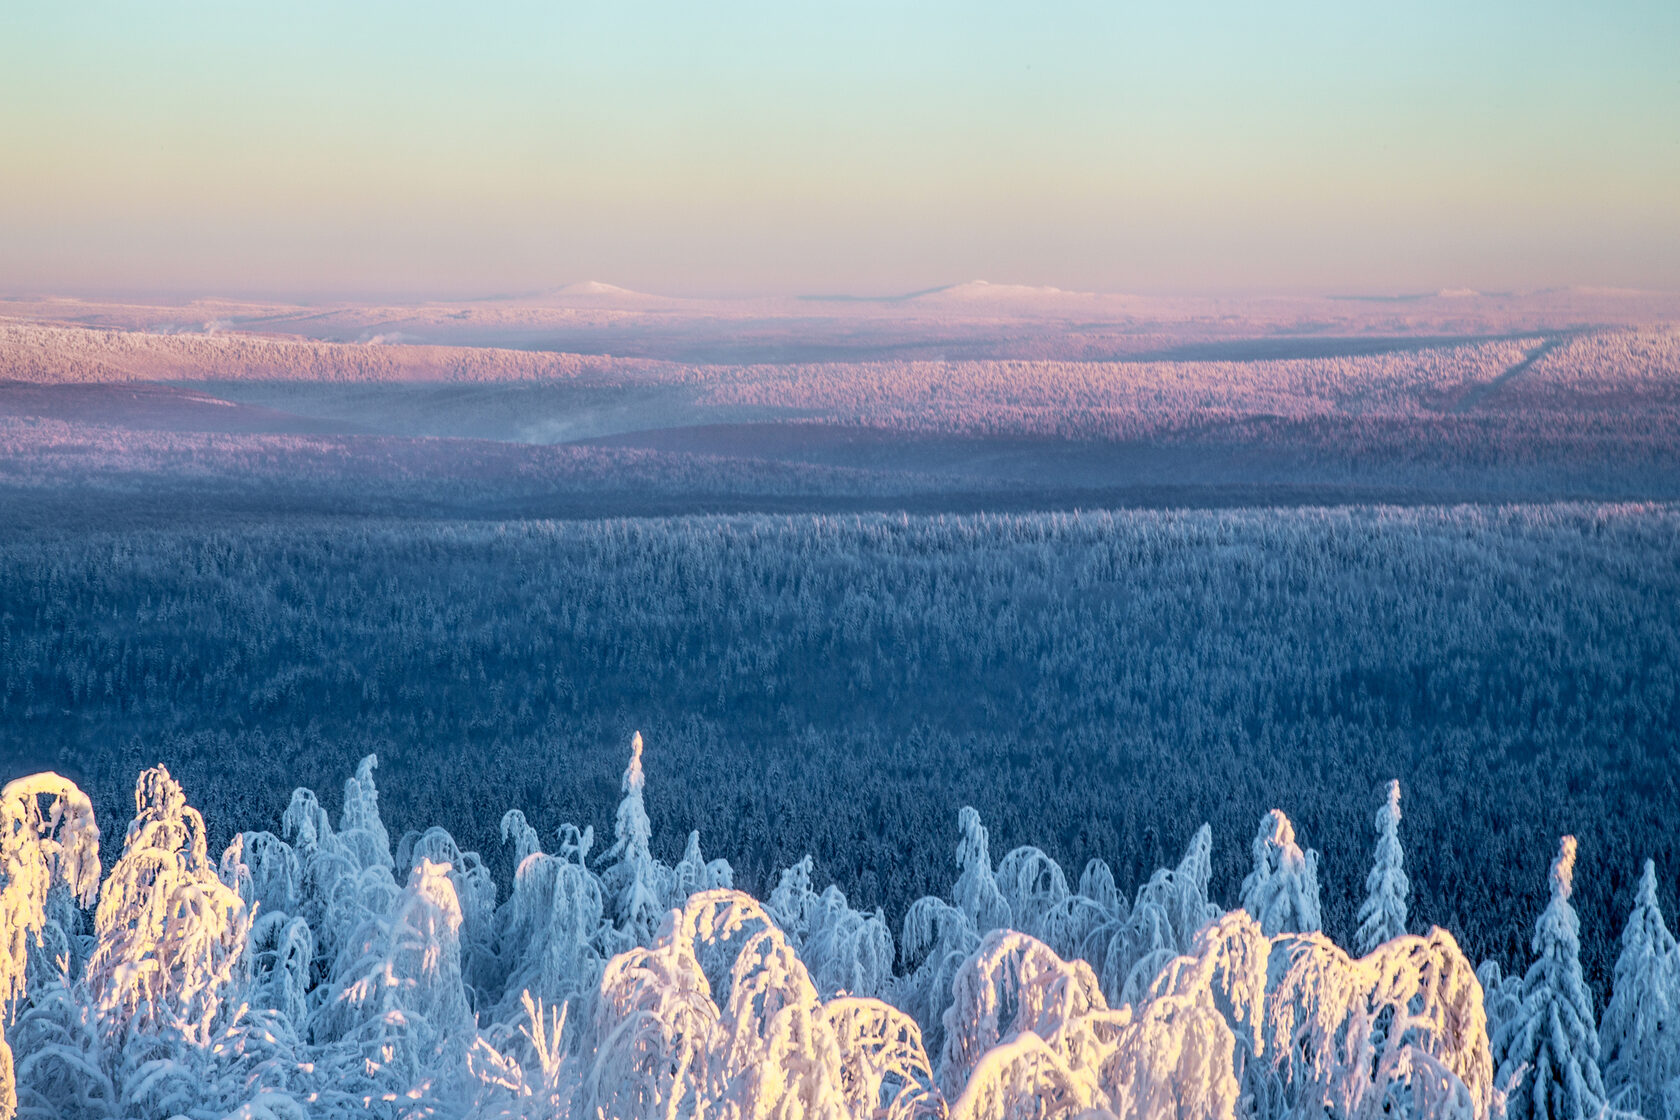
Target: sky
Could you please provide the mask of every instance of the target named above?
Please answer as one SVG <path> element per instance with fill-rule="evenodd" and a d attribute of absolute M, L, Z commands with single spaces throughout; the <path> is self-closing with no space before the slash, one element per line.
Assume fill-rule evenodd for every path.
<path fill-rule="evenodd" d="M 805 2 L 603 3 L 85 2 L 10 0 L 0 6 L 0 291 L 345 298 L 456 297 L 532 291 L 590 278 L 666 294 L 885 294 L 974 279 L 1090 290 L 1139 292 L 1511 290 L 1570 284 L 1680 290 L 1680 3 L 1650 2 L 1174 3 Z"/>

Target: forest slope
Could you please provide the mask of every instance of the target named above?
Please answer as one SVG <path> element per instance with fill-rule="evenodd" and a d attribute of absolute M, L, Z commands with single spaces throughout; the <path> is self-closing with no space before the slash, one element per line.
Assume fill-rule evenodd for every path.
<path fill-rule="evenodd" d="M 17 766 L 58 767 L 87 785 L 104 814 L 119 810 L 135 769 L 161 761 L 192 782 L 212 816 L 268 823 L 298 770 L 340 770 L 368 750 L 382 753 L 387 803 L 445 825 L 468 845 L 493 853 L 494 809 L 509 790 L 529 812 L 590 823 L 617 780 L 617 737 L 639 725 L 662 745 L 648 766 L 673 836 L 703 825 L 729 849 L 744 886 L 765 890 L 773 870 L 811 851 L 822 873 L 894 914 L 943 878 L 948 824 L 962 804 L 976 805 L 1004 843 L 1035 841 L 1068 866 L 1101 855 L 1127 880 L 1149 874 L 1205 819 L 1215 828 L 1214 888 L 1228 895 L 1245 871 L 1244 841 L 1261 813 L 1281 806 L 1324 846 L 1330 867 L 1357 867 L 1374 774 L 1399 777 L 1408 788 L 1415 912 L 1453 928 L 1476 956 L 1518 960 L 1525 939 L 1513 916 L 1539 904 L 1536 870 L 1560 832 L 1593 828 L 1580 896 L 1591 977 L 1602 981 L 1615 917 L 1610 901 L 1645 855 L 1679 866 L 1674 728 L 1680 720 L 1680 514 L 1671 505 L 1149 512 L 932 518 L 893 515 L 445 525 L 406 522 L 7 538 L 0 545 L 0 748 Z M 1339 938 L 1351 937 L 1358 877 L 1326 875 L 1324 922 Z"/>

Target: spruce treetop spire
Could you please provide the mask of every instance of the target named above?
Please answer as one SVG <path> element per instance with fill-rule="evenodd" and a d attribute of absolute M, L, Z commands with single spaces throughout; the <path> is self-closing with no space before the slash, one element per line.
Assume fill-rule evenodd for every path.
<path fill-rule="evenodd" d="M 1359 926 L 1356 937 L 1356 948 L 1361 955 L 1368 954 L 1380 945 L 1406 933 L 1409 880 L 1404 870 L 1404 856 L 1397 829 L 1401 818 L 1399 781 L 1390 780 L 1386 800 L 1376 813 L 1375 822 L 1378 838 L 1373 855 L 1373 866 L 1366 880 L 1367 898 L 1357 915 Z"/>
<path fill-rule="evenodd" d="M 1543 1120 L 1583 1120 L 1603 1114 L 1608 1102 L 1599 1066 L 1599 1040 L 1593 1026 L 1592 997 L 1583 977 L 1579 952 L 1579 921 L 1570 901 L 1578 845 L 1574 836 L 1563 836 L 1550 871 L 1551 899 L 1537 922 L 1532 944 L 1536 958 L 1522 979 L 1519 1011 L 1501 1027 L 1492 1047 L 1498 1064 L 1497 1084 L 1514 1083 L 1507 1104 L 1507 1117 Z"/>
<path fill-rule="evenodd" d="M 1641 1112 L 1661 1099 L 1671 1084 L 1680 1088 L 1680 971 L 1680 956 L 1675 939 L 1668 929 L 1658 901 L 1655 863 L 1647 858 L 1635 892 L 1635 899 L 1621 937 L 1622 947 L 1614 969 L 1612 996 L 1601 1019 L 1598 1036 L 1607 1093 L 1617 1108 Z"/>
<path fill-rule="evenodd" d="M 1293 824 L 1281 810 L 1273 809 L 1263 819 L 1252 845 L 1254 867 L 1242 885 L 1242 904 L 1260 925 L 1263 933 L 1269 937 L 1282 933 L 1308 933 L 1322 929 L 1317 874 L 1318 853 L 1310 849 L 1304 851 L 1298 844 Z"/>
<path fill-rule="evenodd" d="M 631 745 L 631 756 L 622 780 L 622 792 L 640 794 L 644 788 L 645 782 L 642 766 L 643 740 L 640 732 L 636 730 L 633 734 Z"/>

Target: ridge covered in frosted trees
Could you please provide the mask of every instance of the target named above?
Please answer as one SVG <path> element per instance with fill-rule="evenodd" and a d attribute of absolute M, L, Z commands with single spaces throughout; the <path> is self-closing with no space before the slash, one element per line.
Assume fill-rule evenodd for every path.
<path fill-rule="evenodd" d="M 674 867 L 655 858 L 640 735 L 634 736 L 610 846 L 596 855 L 593 831 L 562 824 L 548 838 L 516 807 L 500 823 L 516 869 L 506 884 L 440 827 L 392 837 L 381 815 L 373 755 L 347 779 L 336 821 L 311 789 L 297 789 L 283 815 L 282 833 L 243 831 L 214 859 L 203 819 L 164 767 L 141 773 L 119 855 L 101 877 L 101 834 L 83 792 L 54 773 L 16 779 L 0 791 L 0 1030 L 0 1117 L 193 1117 L 268 1120 L 362 1116 L 507 1118 L 640 1117 L 1502 1117 L 1680 1117 L 1680 957 L 1656 901 L 1654 864 L 1645 863 L 1602 1021 L 1582 976 L 1572 895 L 1577 839 L 1563 837 L 1524 979 L 1471 965 L 1448 930 L 1408 931 L 1397 783 L 1376 815 L 1378 834 L 1355 958 L 1318 931 L 1319 862 L 1280 810 L 1261 820 L 1238 908 L 1209 898 L 1211 830 L 1197 829 L 1181 859 L 1127 892 L 1104 861 L 1091 858 L 1075 880 L 1039 848 L 1021 846 L 994 859 L 986 826 L 971 807 L 958 814 L 950 890 L 914 902 L 896 932 L 880 910 L 815 882 L 809 857 L 786 869 L 764 902 L 734 888 L 731 865 L 705 856 L 695 832 Z"/>
<path fill-rule="evenodd" d="M 1079 332 L 1031 328 L 1051 349 L 1030 345 L 1015 327 L 975 345 L 854 322 L 828 343 L 798 336 L 814 322 L 785 323 L 747 348 L 776 360 L 726 356 L 753 328 L 734 320 L 725 339 L 706 341 L 719 323 L 687 321 L 699 349 L 686 360 L 642 358 L 577 337 L 584 353 L 528 351 L 529 336 L 468 333 L 478 345 L 389 344 L 409 331 L 384 322 L 361 343 L 229 332 L 184 333 L 133 308 L 147 331 L 0 318 L 0 516 L 27 527 L 222 520 L 252 511 L 480 518 L 657 515 L 705 510 L 996 509 L 1236 504 L 1680 498 L 1680 331 L 1670 324 L 1541 327 L 1522 315 L 1469 335 L 1462 320 L 1435 336 L 1399 323 L 1351 337 L 1278 337 L 1206 339 L 1237 327 L 1224 313 L 1145 337 L 1131 327 L 1065 347 Z"/>

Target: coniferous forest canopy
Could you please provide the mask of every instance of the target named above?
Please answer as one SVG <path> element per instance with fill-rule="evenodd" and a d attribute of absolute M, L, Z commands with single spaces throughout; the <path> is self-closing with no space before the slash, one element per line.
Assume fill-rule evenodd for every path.
<path fill-rule="evenodd" d="M 686 1116 L 1680 1117 L 1680 957 L 1669 929 L 1680 899 L 1680 307 L 1615 292 L 1209 305 L 967 285 L 876 306 L 688 305 L 600 287 L 451 308 L 168 306 L 18 300 L 0 326 L 0 827 L 1 1117 Z"/>
<path fill-rule="evenodd" d="M 237 828 L 278 829 L 278 815 L 300 774 L 337 774 L 377 751 L 385 811 L 395 826 L 440 823 L 505 877 L 513 868 L 497 834 L 502 809 L 519 806 L 540 827 L 571 821 L 607 832 L 627 726 L 647 736 L 650 796 L 668 846 L 700 828 L 755 891 L 808 851 L 820 875 L 893 916 L 948 877 L 951 822 L 970 803 L 1006 845 L 1037 844 L 1067 867 L 1103 857 L 1123 883 L 1143 881 L 1204 821 L 1214 825 L 1213 890 L 1227 898 L 1249 869 L 1245 840 L 1267 808 L 1283 807 L 1325 855 L 1325 928 L 1348 941 L 1361 897 L 1369 802 L 1389 776 L 1405 785 L 1414 914 L 1453 929 L 1474 956 L 1521 961 L 1549 847 L 1562 832 L 1588 833 L 1580 891 L 1589 976 L 1607 980 L 1625 900 L 1642 858 L 1680 866 L 1680 769 L 1671 755 L 1680 709 L 1680 511 L 1643 505 L 1534 508 L 1101 513 L 1041 516 L 728 518 L 451 527 L 397 523 L 9 543 L 2 550 L 1 713 L 34 767 L 59 769 L 92 793 L 103 820 L 125 814 L 137 770 L 162 761 L 193 792 L 219 848 Z"/>

